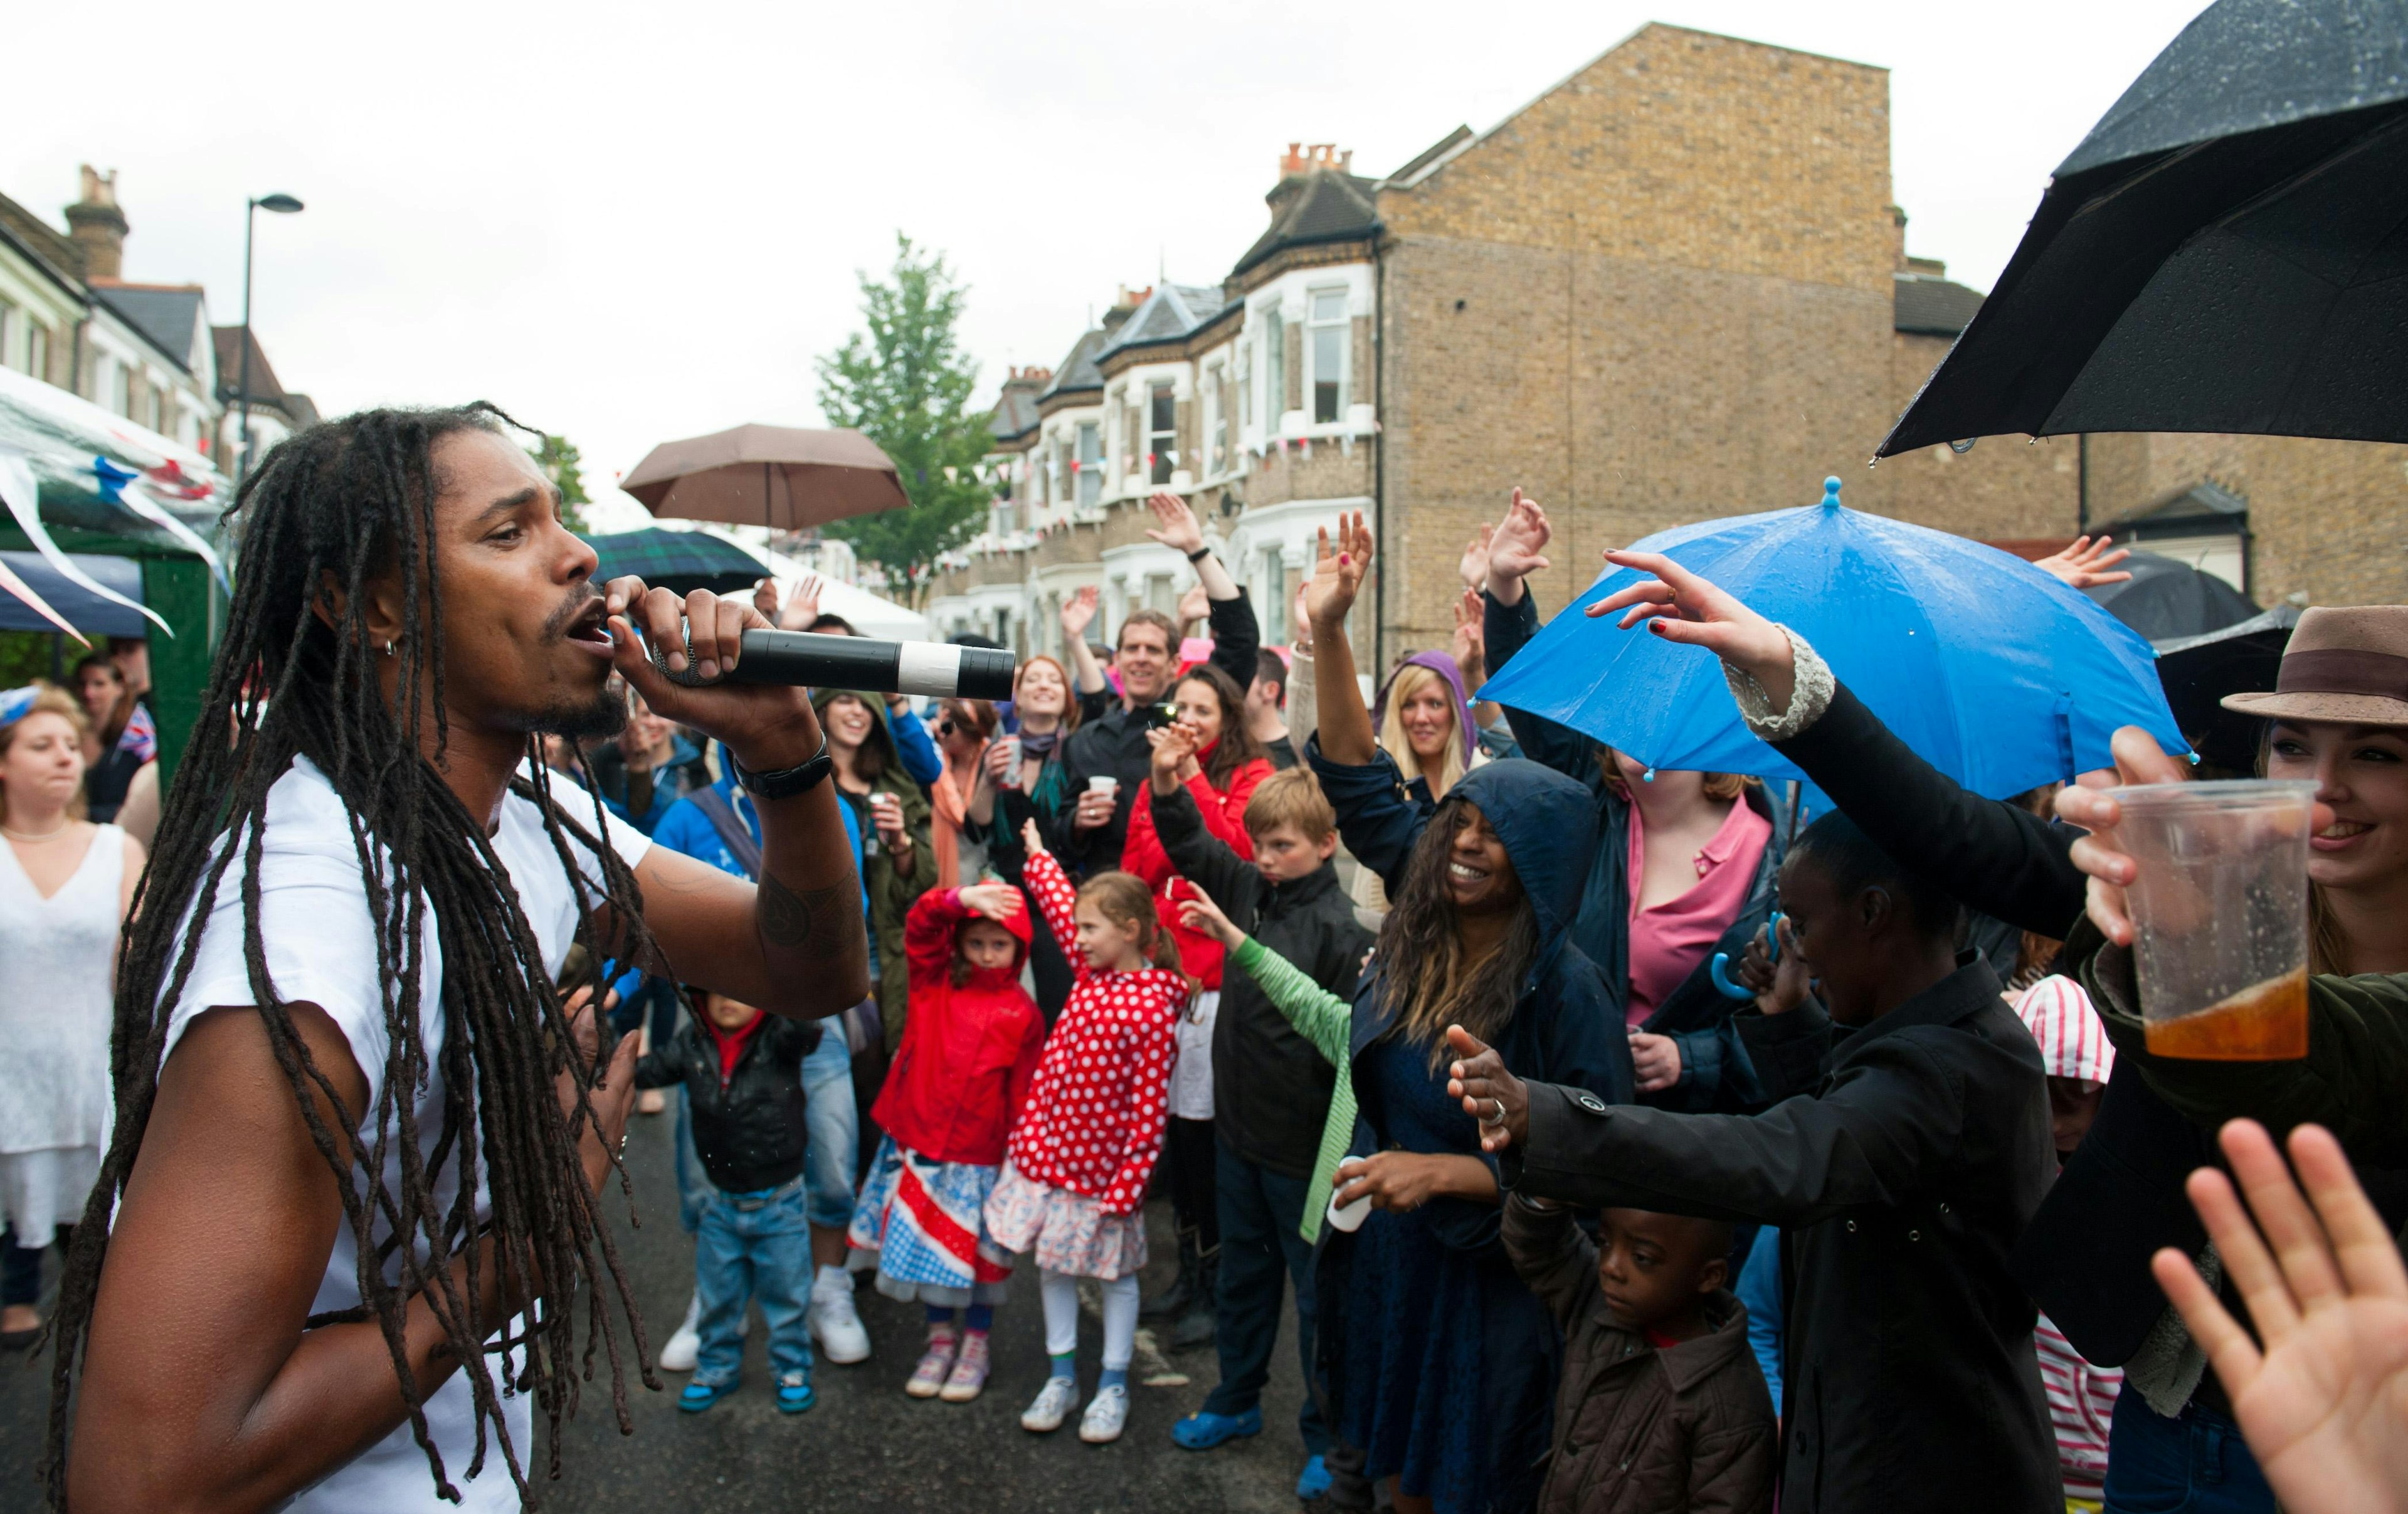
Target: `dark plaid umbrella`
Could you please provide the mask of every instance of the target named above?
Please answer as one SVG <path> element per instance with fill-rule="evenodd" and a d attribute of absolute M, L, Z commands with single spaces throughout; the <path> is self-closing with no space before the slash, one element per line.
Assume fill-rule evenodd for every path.
<path fill-rule="evenodd" d="M 684 593 L 699 588 L 722 595 L 748 592 L 767 571 L 760 563 L 742 549 L 707 531 L 674 531 L 656 527 L 585 538 L 601 561 L 594 578 L 598 582 L 631 574 L 641 577 L 649 584 Z"/>
<path fill-rule="evenodd" d="M 1879 450 L 1881 456 L 1984 435 L 2140 431 L 2272 434 L 2402 441 L 2408 435 L 2408 8 L 2397 0 L 2220 0 L 2186 27 L 2057 168 L 2021 245 L 1983 307 Z"/>

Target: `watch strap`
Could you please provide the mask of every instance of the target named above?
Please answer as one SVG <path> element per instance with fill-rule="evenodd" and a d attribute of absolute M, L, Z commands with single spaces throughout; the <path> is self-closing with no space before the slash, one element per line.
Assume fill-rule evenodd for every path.
<path fill-rule="evenodd" d="M 1199 561 L 1204 557 L 1211 555 L 1213 550 L 1209 544 L 1184 555 L 1187 560 L 1192 563 Z"/>
<path fill-rule="evenodd" d="M 728 761 L 743 789 L 757 800 L 779 800 L 796 797 L 809 791 L 825 779 L 834 768 L 824 731 L 820 748 L 813 757 L 796 766 L 767 772 L 756 772 L 744 767 L 731 750 L 727 753 Z"/>

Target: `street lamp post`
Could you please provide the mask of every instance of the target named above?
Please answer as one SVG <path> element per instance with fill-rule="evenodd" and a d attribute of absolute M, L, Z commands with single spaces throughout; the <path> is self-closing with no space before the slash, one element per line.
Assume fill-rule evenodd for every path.
<path fill-rule="evenodd" d="M 297 213 L 304 209 L 303 203 L 290 195 L 274 194 L 262 197 L 252 197 L 247 200 L 241 350 L 238 361 L 239 420 L 236 440 L 236 492 L 246 479 L 251 448 L 248 423 L 250 411 L 250 360 L 252 342 L 251 324 L 252 250 L 256 211 L 263 209 L 277 214 Z"/>

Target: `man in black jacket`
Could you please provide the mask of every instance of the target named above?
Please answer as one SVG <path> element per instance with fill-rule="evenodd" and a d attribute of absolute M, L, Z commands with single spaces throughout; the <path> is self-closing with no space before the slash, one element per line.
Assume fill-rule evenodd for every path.
<path fill-rule="evenodd" d="M 1168 699 L 1179 666 L 1180 630 L 1170 617 L 1150 608 L 1131 612 L 1120 626 L 1116 666 L 1122 684 L 1122 708 L 1081 727 L 1064 745 L 1064 787 L 1074 802 L 1054 821 L 1046 844 L 1066 865 L 1083 877 L 1119 867 L 1135 793 L 1151 768 L 1148 711 Z M 1188 504 L 1178 496 L 1164 491 L 1147 501 L 1161 526 L 1145 534 L 1186 555 L 1206 592 L 1214 646 L 1210 659 L 1245 689 L 1258 671 L 1259 625 L 1242 591 L 1212 553 Z M 1098 790 L 1090 781 L 1109 778 L 1111 786 Z"/>
<path fill-rule="evenodd" d="M 1986 963 L 1954 949 L 1957 903 L 1899 866 L 1837 813 L 1807 828 L 1782 870 L 1789 984 L 1775 994 L 1803 1001 L 1805 975 L 1819 977 L 1831 1018 L 1808 1001 L 1784 1013 L 1745 1017 L 1750 1053 L 1773 1090 L 1804 1089 L 1754 1117 L 1684 1115 L 1607 1103 L 1580 1090 L 1518 1082 L 1494 1055 L 1457 1029 L 1455 1085 L 1515 1191 L 1589 1205 L 1625 1206 L 1781 1225 L 1786 1300 L 1782 1504 L 1784 1513 L 1967 1508 L 2053 1514 L 2063 1507 L 2057 1452 L 2031 1340 L 2035 1310 L 2008 1270 L 2009 1250 L 2040 1204 L 2055 1168 L 2043 1062 Z"/>
<path fill-rule="evenodd" d="M 772 1017 L 724 996 L 688 989 L 696 1013 L 669 1043 L 638 1060 L 635 1081 L 639 1088 L 685 1085 L 695 1148 L 712 1189 L 701 1218 L 696 1244 L 698 1363 L 678 1406 L 687 1412 L 702 1412 L 737 1389 L 743 1351 L 742 1326 L 750 1302 L 758 1299 L 769 1332 L 768 1348 L 781 1411 L 799 1414 L 815 1401 L 810 1379 L 812 1355 L 806 1315 L 813 1272 L 802 1173 L 809 1138 L 800 1067 L 822 1035 L 819 1024 Z"/>
<path fill-rule="evenodd" d="M 1295 1284 L 1299 1351 L 1309 1383 L 1312 1376 L 1315 1309 L 1306 1212 L 1317 1218 L 1329 1194 L 1312 1190 L 1311 1179 L 1334 1086 L 1335 1068 L 1267 998 L 1254 977 L 1232 967 L 1226 974 L 1212 1038 L 1220 1259 L 1215 1326 L 1221 1378 L 1199 1412 L 1174 1425 L 1174 1439 L 1187 1449 L 1203 1449 L 1261 1430 L 1259 1401 L 1278 1334 L 1283 1266 Z M 1350 996 L 1370 942 L 1329 861 L 1337 845 L 1336 815 L 1309 769 L 1279 771 L 1255 788 L 1244 816 L 1255 857 L 1246 860 L 1208 830 L 1191 796 L 1157 765 L 1152 801 L 1156 832 L 1177 872 L 1206 893 L 1235 926 L 1332 991 Z M 1325 1456 L 1329 1437 L 1314 1395 L 1308 1392 L 1298 1422 L 1308 1459 Z"/>

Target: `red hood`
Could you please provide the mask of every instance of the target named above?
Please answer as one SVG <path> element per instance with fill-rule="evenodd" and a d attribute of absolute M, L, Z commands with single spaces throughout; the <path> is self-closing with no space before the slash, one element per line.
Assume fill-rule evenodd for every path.
<path fill-rule="evenodd" d="M 990 988 L 1017 987 L 1021 973 L 1027 961 L 1033 937 L 1030 903 L 1025 893 L 1016 888 L 1012 891 L 1022 906 L 1002 921 L 987 921 L 1002 925 L 1014 938 L 1016 944 L 1012 961 L 1009 970 L 973 970 L 965 987 Z M 988 920 L 987 916 L 972 915 L 965 917 L 954 926 L 957 955 L 960 933 L 975 920 Z"/>

